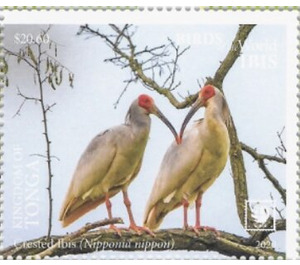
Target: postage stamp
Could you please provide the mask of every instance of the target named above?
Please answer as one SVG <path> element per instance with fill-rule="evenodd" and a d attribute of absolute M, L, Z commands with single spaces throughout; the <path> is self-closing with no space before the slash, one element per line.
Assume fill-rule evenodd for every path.
<path fill-rule="evenodd" d="M 126 259 L 201 259 L 214 258 L 297 259 L 299 248 L 297 161 L 297 97 L 299 45 L 299 9 L 290 7 L 269 7 L 264 9 L 229 7 L 225 10 L 202 7 L 141 8 L 137 7 L 91 7 L 71 8 L 42 7 L 24 8 L 2 7 L 0 13 L 1 101 L 2 122 L 1 133 L 1 259 L 67 258 Z"/>

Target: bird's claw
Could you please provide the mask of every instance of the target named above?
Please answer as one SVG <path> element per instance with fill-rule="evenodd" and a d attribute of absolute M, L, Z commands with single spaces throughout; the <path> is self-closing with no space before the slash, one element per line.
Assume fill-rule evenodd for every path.
<path fill-rule="evenodd" d="M 110 229 L 116 232 L 116 234 L 120 237 L 122 237 L 121 230 L 114 225 L 112 223 L 109 227 L 109 229 Z"/>
<path fill-rule="evenodd" d="M 135 232 L 139 235 L 143 234 L 141 233 L 144 232 L 152 236 L 153 237 L 155 237 L 155 235 L 149 228 L 141 226 L 139 226 L 131 224 L 128 229 L 129 230 L 133 230 Z"/>
<path fill-rule="evenodd" d="M 199 230 L 206 231 L 210 231 L 212 232 L 218 236 L 220 236 L 220 233 L 216 228 L 207 226 L 195 226 L 194 228 L 199 231 Z"/>
<path fill-rule="evenodd" d="M 203 232 L 210 231 L 211 231 L 217 235 L 215 236 L 220 236 L 220 234 L 218 230 L 213 227 L 205 226 L 188 226 L 183 228 L 186 230 L 193 231 L 195 234 L 199 236 L 200 235 L 200 231 L 205 231 Z"/>

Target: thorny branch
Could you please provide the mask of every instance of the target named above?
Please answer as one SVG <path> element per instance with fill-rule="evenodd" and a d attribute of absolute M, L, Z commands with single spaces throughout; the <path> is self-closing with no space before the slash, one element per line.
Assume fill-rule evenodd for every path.
<path fill-rule="evenodd" d="M 47 52 L 47 48 L 44 48 L 45 43 L 34 40 L 32 44 L 27 44 L 16 52 L 4 48 L 7 57 L 16 57 L 18 63 L 25 62 L 33 71 L 33 77 L 34 83 L 37 87 L 37 96 L 33 97 L 29 97 L 22 93 L 18 86 L 17 89 L 17 94 L 24 99 L 13 117 L 18 116 L 27 101 L 32 101 L 37 102 L 40 107 L 42 115 L 43 133 L 46 145 L 46 155 L 38 154 L 33 154 L 36 156 L 40 156 L 46 160 L 48 176 L 48 184 L 47 188 L 49 205 L 48 228 L 47 236 L 50 238 L 52 227 L 53 198 L 52 193 L 52 180 L 53 176 L 52 169 L 52 158 L 59 159 L 51 154 L 51 141 L 49 135 L 48 113 L 57 103 L 49 104 L 51 105 L 46 104 L 45 93 L 46 84 L 54 90 L 55 90 L 57 86 L 61 85 L 63 78 L 63 72 L 69 69 L 64 66 L 56 59 L 57 55 L 57 45 L 54 41 L 50 40 L 48 50 L 51 51 L 51 45 L 55 45 L 54 50 L 55 57 L 52 56 Z M 69 79 L 70 85 L 72 88 L 73 77 L 73 73 L 69 71 Z M 41 36 L 45 36 L 50 29 L 50 25 L 46 30 L 42 30 L 40 34 Z M 48 84 L 44 83 L 48 80 Z"/>

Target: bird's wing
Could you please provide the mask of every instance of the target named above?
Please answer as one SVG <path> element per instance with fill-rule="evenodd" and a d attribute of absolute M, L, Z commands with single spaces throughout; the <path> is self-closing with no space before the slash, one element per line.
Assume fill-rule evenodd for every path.
<path fill-rule="evenodd" d="M 74 204 L 78 204 L 78 198 L 82 198 L 84 195 L 89 193 L 94 186 L 101 182 L 111 167 L 116 155 L 117 151 L 117 145 L 115 139 L 116 128 L 112 128 L 112 129 L 104 131 L 104 132 L 96 136 L 90 143 L 85 151 L 82 155 L 79 161 L 71 182 L 70 186 L 61 210 L 60 217 L 62 221 Z"/>
<path fill-rule="evenodd" d="M 156 179 L 149 199 L 146 207 L 145 216 L 145 220 L 147 220 L 147 217 L 153 206 L 158 202 L 162 200 L 169 200 L 171 196 L 175 194 L 176 190 L 180 188 L 185 182 L 199 163 L 201 158 L 202 150 L 201 146 L 195 146 L 195 141 L 193 140 L 200 136 L 198 136 L 198 130 L 190 130 L 185 133 L 186 136 L 183 139 L 182 143 L 178 146 L 174 141 L 167 151 L 163 159 L 158 175 Z"/>
<path fill-rule="evenodd" d="M 131 182 L 135 179 L 139 172 L 140 171 L 143 159 L 143 156 L 142 156 L 139 161 L 135 169 L 134 170 L 133 174 L 131 175 L 130 179 L 126 185 L 124 185 L 124 189 L 127 189 Z"/>

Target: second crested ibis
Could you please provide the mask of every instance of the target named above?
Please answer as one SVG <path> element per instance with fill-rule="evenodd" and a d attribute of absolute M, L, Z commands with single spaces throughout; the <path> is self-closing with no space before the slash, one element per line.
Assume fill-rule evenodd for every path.
<path fill-rule="evenodd" d="M 150 229 L 157 229 L 162 222 L 164 217 L 171 211 L 183 205 L 184 213 L 184 228 L 188 229 L 187 211 L 190 204 L 195 201 L 196 217 L 195 227 L 190 227 L 198 234 L 200 230 L 215 230 L 213 228 L 202 226 L 200 222 L 200 210 L 203 193 L 211 186 L 221 173 L 225 167 L 229 152 L 230 142 L 227 126 L 230 121 L 230 113 L 225 99 L 219 89 L 211 85 L 207 85 L 201 89 L 198 98 L 188 113 L 182 125 L 179 137 L 180 144 L 173 142 L 167 151 L 164 157 L 147 204 L 144 219 L 144 225 Z M 187 124 L 200 107 L 206 107 L 204 118 L 194 123 L 193 126 L 184 133 Z"/>
<path fill-rule="evenodd" d="M 80 159 L 77 166 L 60 212 L 60 219 L 64 228 L 88 212 L 105 202 L 109 219 L 112 215 L 110 198 L 122 191 L 125 205 L 128 213 L 130 224 L 129 228 L 139 233 L 143 230 L 151 234 L 150 230 L 146 228 L 137 226 L 134 220 L 133 214 L 131 210 L 131 203 L 128 197 L 127 189 L 130 184 L 135 178 L 140 170 L 145 149 L 149 136 L 151 120 L 148 114 L 154 114 L 166 124 L 174 135 L 174 137 L 178 140 L 176 131 L 168 120 L 156 106 L 153 99 L 147 95 L 140 95 L 131 105 L 126 116 L 125 124 L 113 127 L 97 135 L 90 143 Z M 120 230 L 113 225 L 109 226 L 120 235 Z"/>

